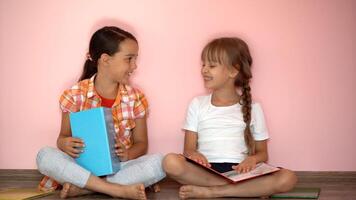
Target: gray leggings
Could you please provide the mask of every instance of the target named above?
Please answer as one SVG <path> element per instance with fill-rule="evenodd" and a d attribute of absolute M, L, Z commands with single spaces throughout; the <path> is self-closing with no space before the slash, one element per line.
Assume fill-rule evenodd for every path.
<path fill-rule="evenodd" d="M 81 188 L 85 187 L 91 173 L 77 164 L 73 158 L 56 148 L 48 147 L 44 147 L 38 152 L 36 161 L 38 169 L 41 173 L 50 177 L 62 184 L 67 182 L 75 185 Z M 166 175 L 162 168 L 162 162 L 163 156 L 159 154 L 155 154 L 151 155 L 145 155 L 133 160 L 130 160 L 125 162 L 121 162 L 121 169 L 116 174 L 110 175 L 105 178 L 108 182 L 124 185 L 143 183 L 147 187 L 163 179 Z"/>

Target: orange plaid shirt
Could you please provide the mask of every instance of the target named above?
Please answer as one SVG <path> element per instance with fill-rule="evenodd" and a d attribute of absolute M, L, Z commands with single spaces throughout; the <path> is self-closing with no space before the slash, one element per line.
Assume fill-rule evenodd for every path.
<path fill-rule="evenodd" d="M 112 107 L 113 118 L 115 130 L 117 134 L 117 138 L 128 148 L 132 145 L 131 131 L 135 126 L 135 119 L 145 117 L 148 111 L 148 103 L 143 93 L 137 89 L 133 88 L 128 85 L 121 85 L 120 83 L 117 96 L 114 103 Z M 88 79 L 81 81 L 68 90 L 64 91 L 60 98 L 60 107 L 63 112 L 76 112 L 92 108 L 101 107 L 101 100 L 100 96 L 96 93 L 94 85 L 94 81 L 95 75 Z"/>
<path fill-rule="evenodd" d="M 139 90 L 128 85 L 119 84 L 118 94 L 112 107 L 113 120 L 116 133 L 116 138 L 129 149 L 133 144 L 132 137 L 132 130 L 135 126 L 135 119 L 142 118 L 148 114 L 148 103 L 143 93 Z M 101 97 L 95 92 L 94 81 L 95 75 L 88 79 L 86 79 L 79 82 L 71 88 L 67 90 L 65 90 L 61 96 L 59 101 L 62 112 L 76 112 L 93 108 L 101 107 Z M 56 189 L 59 185 L 53 180 L 46 177 L 41 181 L 39 187 L 41 190 Z"/>

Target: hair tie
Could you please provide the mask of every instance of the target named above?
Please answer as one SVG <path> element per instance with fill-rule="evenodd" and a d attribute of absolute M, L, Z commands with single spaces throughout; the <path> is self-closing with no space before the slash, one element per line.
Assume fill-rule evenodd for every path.
<path fill-rule="evenodd" d="M 91 61 L 93 61 L 93 60 L 89 52 L 86 54 L 87 59 Z"/>

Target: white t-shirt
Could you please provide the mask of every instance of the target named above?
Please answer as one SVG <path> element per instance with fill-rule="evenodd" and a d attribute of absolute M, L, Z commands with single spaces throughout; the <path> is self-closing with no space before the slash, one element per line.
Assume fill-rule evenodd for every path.
<path fill-rule="evenodd" d="M 212 95 L 196 97 L 191 101 L 188 109 L 185 124 L 183 129 L 198 133 L 198 151 L 207 157 L 209 162 L 215 162 L 219 163 L 224 162 L 241 163 L 246 157 L 247 149 L 244 138 L 244 130 L 246 126 L 241 110 L 242 105 L 238 104 L 230 106 L 219 107 L 212 105 L 211 100 Z M 254 140 L 259 141 L 265 140 L 269 138 L 267 129 L 265 124 L 264 115 L 261 106 L 257 103 L 252 103 L 251 120 L 251 130 Z"/>

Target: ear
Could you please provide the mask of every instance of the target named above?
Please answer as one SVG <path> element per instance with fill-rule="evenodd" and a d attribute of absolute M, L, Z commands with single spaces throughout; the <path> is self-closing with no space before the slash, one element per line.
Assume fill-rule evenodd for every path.
<path fill-rule="evenodd" d="M 237 76 L 239 72 L 239 70 L 235 67 L 231 67 L 229 75 L 231 79 L 232 77 L 234 80 Z"/>
<path fill-rule="evenodd" d="M 108 64 L 108 63 L 111 58 L 111 56 L 105 53 L 101 54 L 101 55 L 99 59 L 98 59 L 101 64 L 106 64 L 104 65 Z"/>

